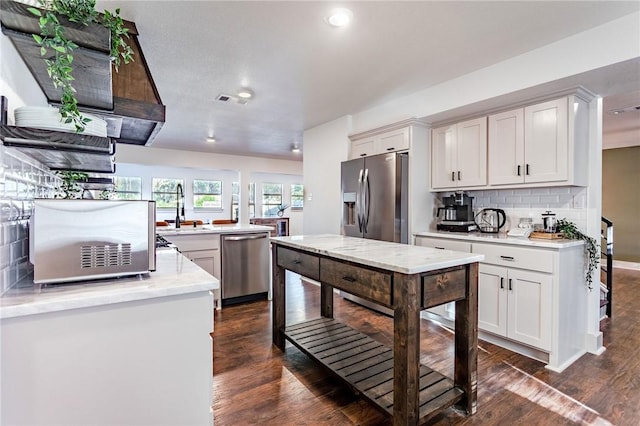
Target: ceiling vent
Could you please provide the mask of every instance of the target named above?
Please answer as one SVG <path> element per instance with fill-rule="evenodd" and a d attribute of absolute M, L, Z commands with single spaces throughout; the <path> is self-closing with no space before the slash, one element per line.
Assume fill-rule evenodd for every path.
<path fill-rule="evenodd" d="M 247 100 L 239 97 L 237 96 L 226 94 L 220 93 L 216 98 L 217 101 L 227 103 L 225 102 L 233 101 L 237 102 L 239 104 L 243 105 L 247 103 Z"/>

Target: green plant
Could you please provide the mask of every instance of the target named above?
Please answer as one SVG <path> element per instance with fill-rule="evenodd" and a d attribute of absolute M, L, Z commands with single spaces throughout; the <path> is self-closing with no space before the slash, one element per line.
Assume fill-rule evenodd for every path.
<path fill-rule="evenodd" d="M 133 60 L 133 51 L 124 39 L 128 37 L 128 29 L 124 27 L 124 22 L 119 15 L 121 9 L 116 9 L 114 13 L 105 10 L 101 15 L 95 9 L 95 0 L 38 0 L 43 9 L 31 7 L 27 9 L 39 19 L 40 35 L 33 34 L 33 38 L 40 46 L 40 52 L 47 67 L 47 72 L 55 87 L 61 89 L 61 103 L 59 110 L 64 123 L 73 123 L 77 133 L 84 131 L 86 124 L 91 120 L 80 113 L 76 96 L 76 90 L 73 86 L 73 52 L 78 46 L 71 41 L 66 39 L 63 26 L 60 22 L 59 16 L 65 16 L 69 21 L 81 24 L 86 26 L 92 23 L 98 23 L 109 29 L 111 34 L 110 57 L 116 71 L 122 61 L 128 63 Z M 47 58 L 49 50 L 53 51 L 53 57 Z"/>
<path fill-rule="evenodd" d="M 61 178 L 61 185 L 55 188 L 56 192 L 54 198 L 73 199 L 80 199 L 84 188 L 79 184 L 88 180 L 88 175 L 87 173 L 71 171 L 57 171 L 56 174 Z"/>
<path fill-rule="evenodd" d="M 575 224 L 565 218 L 562 218 L 557 223 L 557 230 L 563 234 L 567 239 L 579 239 L 584 241 L 585 245 L 585 255 L 587 262 L 586 283 L 589 290 L 593 290 L 593 272 L 597 267 L 600 257 L 599 247 L 595 239 L 583 233 L 577 228 Z"/>

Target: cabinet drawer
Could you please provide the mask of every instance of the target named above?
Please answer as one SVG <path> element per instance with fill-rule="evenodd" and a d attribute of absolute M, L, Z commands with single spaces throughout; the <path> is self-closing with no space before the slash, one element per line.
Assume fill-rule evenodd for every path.
<path fill-rule="evenodd" d="M 277 265 L 311 279 L 318 281 L 319 279 L 319 258 L 314 256 L 286 248 L 278 247 L 277 252 Z"/>
<path fill-rule="evenodd" d="M 466 298 L 466 268 L 463 267 L 428 275 L 422 276 L 422 308 L 427 308 L 439 305 L 448 302 Z"/>
<path fill-rule="evenodd" d="M 467 241 L 450 240 L 446 239 L 429 237 L 416 236 L 416 245 L 440 249 L 457 251 L 469 253 L 471 252 L 471 243 Z"/>
<path fill-rule="evenodd" d="M 174 235 L 164 235 L 164 238 L 176 245 L 177 248 L 182 252 L 189 251 L 208 250 L 219 249 L 220 245 L 220 240 L 219 235 L 215 234 L 204 233 L 200 234 Z"/>
<path fill-rule="evenodd" d="M 219 250 L 198 250 L 194 251 L 182 252 L 182 254 L 191 260 L 201 259 L 206 258 L 212 258 L 218 255 L 219 255 Z"/>
<path fill-rule="evenodd" d="M 387 307 L 391 307 L 392 297 L 391 274 L 376 271 L 324 258 L 320 260 L 320 281 L 339 289 L 374 302 L 381 304 Z"/>
<path fill-rule="evenodd" d="M 553 253 L 546 250 L 534 248 L 525 248 L 496 244 L 472 243 L 472 249 L 473 253 L 484 254 L 485 256 L 483 263 L 511 267 L 526 269 L 549 273 L 553 273 Z"/>

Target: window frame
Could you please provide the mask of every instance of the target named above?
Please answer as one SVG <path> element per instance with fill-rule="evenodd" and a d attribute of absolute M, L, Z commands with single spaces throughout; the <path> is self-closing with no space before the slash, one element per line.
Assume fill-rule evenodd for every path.
<path fill-rule="evenodd" d="M 282 183 L 272 182 L 262 182 L 262 198 L 261 209 L 263 217 L 272 217 L 277 216 L 277 212 L 270 216 L 266 212 L 274 207 L 283 205 L 284 191 L 284 186 Z M 280 193 L 265 193 L 265 187 L 271 185 L 276 185 L 280 187 Z M 272 203 L 265 203 L 265 196 L 279 196 L 280 202 L 276 204 Z M 265 209 L 265 206 L 270 206 L 269 209 Z"/>
<path fill-rule="evenodd" d="M 192 203 L 194 211 L 224 211 L 223 180 L 196 179 L 192 179 Z M 219 196 L 220 200 L 219 207 L 201 207 L 197 206 L 196 197 L 202 195 L 210 195 Z M 218 193 L 204 192 L 196 192 L 196 182 L 218 183 L 219 189 Z"/>
<path fill-rule="evenodd" d="M 162 178 L 152 177 L 151 190 L 151 199 L 156 202 L 156 208 L 164 210 L 175 209 L 177 204 L 176 190 L 178 184 L 181 184 L 184 192 L 185 187 L 185 183 L 184 179 L 176 178 Z M 175 181 L 175 188 L 171 192 L 163 191 L 156 191 L 155 189 L 156 181 L 158 180 Z M 159 202 L 156 197 L 156 194 L 169 195 L 171 199 L 171 206 L 163 206 L 159 205 Z"/>
<path fill-rule="evenodd" d="M 114 176 L 113 192 L 114 196 L 110 199 L 125 201 L 130 200 L 142 200 L 142 177 L 134 176 Z M 139 191 L 126 191 L 122 190 L 122 191 L 118 190 L 118 181 L 120 179 L 129 181 L 132 180 L 139 180 Z M 121 198 L 119 194 L 138 194 L 139 198 Z"/>
<path fill-rule="evenodd" d="M 304 208 L 304 184 L 294 183 L 290 185 L 290 207 L 292 211 L 302 211 Z M 299 195 L 294 195 L 294 187 L 298 187 L 299 186 L 303 192 Z M 294 196 L 297 200 L 299 198 L 302 204 L 301 206 L 296 206 L 294 203 Z"/>

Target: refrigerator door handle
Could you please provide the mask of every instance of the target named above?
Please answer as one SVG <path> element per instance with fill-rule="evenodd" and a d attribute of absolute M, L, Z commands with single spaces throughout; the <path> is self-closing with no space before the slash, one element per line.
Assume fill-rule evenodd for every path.
<path fill-rule="evenodd" d="M 364 173 L 363 186 L 363 201 L 364 199 L 363 206 L 363 230 L 365 234 L 368 232 L 367 227 L 368 227 L 370 202 L 370 187 L 369 183 L 368 174 L 369 170 L 367 168 Z"/>
<path fill-rule="evenodd" d="M 358 180 L 358 187 L 356 195 L 356 210 L 359 232 L 363 232 L 363 224 L 362 205 L 362 201 L 361 196 L 362 198 L 363 173 L 363 169 L 360 169 Z"/>

